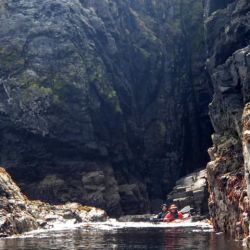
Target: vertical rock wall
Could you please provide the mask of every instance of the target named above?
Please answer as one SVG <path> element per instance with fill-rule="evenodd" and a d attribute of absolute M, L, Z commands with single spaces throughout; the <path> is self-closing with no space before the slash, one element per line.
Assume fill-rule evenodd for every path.
<path fill-rule="evenodd" d="M 211 160 L 207 167 L 210 193 L 209 205 L 212 222 L 218 230 L 229 232 L 239 237 L 239 233 L 242 229 L 247 236 L 248 234 L 248 219 L 243 219 L 249 211 L 247 194 L 249 180 L 249 176 L 248 125 L 249 96 L 250 76 L 249 46 L 250 42 L 250 1 L 240 0 L 238 1 L 206 1 L 207 8 L 205 12 L 208 14 L 205 24 L 206 28 L 207 46 L 208 59 L 207 60 L 207 68 L 210 74 L 214 88 L 214 94 L 212 103 L 210 105 L 210 115 L 215 132 L 213 136 L 213 146 L 209 151 Z M 246 105 L 246 109 L 243 116 L 243 110 Z"/>
<path fill-rule="evenodd" d="M 203 33 L 203 7 L 201 1 L 180 0 L 50 0 L 11 0 L 0 2 L 0 161 L 9 171 L 28 196 L 55 203 L 69 201 L 77 201 L 106 209 L 110 214 L 133 213 L 142 213 L 151 210 L 152 205 L 163 200 L 178 178 L 206 164 L 207 158 L 206 150 L 210 144 L 211 127 L 207 108 L 211 95 L 209 80 L 204 69 L 205 54 Z"/>

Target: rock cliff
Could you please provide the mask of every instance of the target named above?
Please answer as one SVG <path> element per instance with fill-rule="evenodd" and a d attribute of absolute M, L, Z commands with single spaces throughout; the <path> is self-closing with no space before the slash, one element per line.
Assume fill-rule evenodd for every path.
<path fill-rule="evenodd" d="M 154 204 L 161 202 L 179 177 L 205 165 L 207 161 L 206 151 L 210 144 L 211 125 L 207 114 L 212 90 L 209 77 L 204 69 L 204 63 L 206 59 L 203 24 L 203 6 L 201 1 L 160 0 L 33 0 L 1 0 L 0 6 L 0 163 L 6 167 L 28 197 L 44 200 L 55 204 L 68 201 L 79 202 L 104 208 L 112 215 L 149 212 Z M 210 49 L 216 34 L 208 41 Z M 244 31 L 239 26 L 238 37 Z M 221 23 L 227 16 L 223 15 Z"/>
<path fill-rule="evenodd" d="M 249 23 L 250 17 L 250 5 L 249 1 L 240 0 L 238 1 L 212 1 L 206 1 L 206 22 L 207 54 L 208 52 L 207 68 L 210 74 L 214 88 L 214 94 L 212 103 L 210 105 L 210 115 L 215 132 L 213 136 L 213 147 L 209 150 L 211 161 L 208 165 L 208 180 L 210 188 L 210 196 L 209 205 L 213 223 L 218 230 L 227 231 L 240 237 L 240 230 L 244 231 L 245 236 L 249 235 L 248 226 L 249 220 L 248 216 L 249 208 L 247 193 L 249 196 L 249 153 L 248 149 L 249 137 L 249 102 L 250 56 L 250 27 Z"/>

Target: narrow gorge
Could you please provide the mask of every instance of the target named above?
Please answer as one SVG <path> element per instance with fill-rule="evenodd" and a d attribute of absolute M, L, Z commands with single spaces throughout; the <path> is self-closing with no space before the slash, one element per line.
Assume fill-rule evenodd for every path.
<path fill-rule="evenodd" d="M 174 184 L 181 178 L 207 166 L 209 201 L 195 202 L 201 206 L 208 203 L 212 223 L 216 230 L 228 232 L 235 235 L 243 214 L 249 210 L 248 197 L 250 193 L 250 38 L 250 4 L 248 0 L 33 0 L 1 0 L 0 5 L 0 163 L 10 174 L 26 196 L 30 199 L 36 199 L 56 205 L 68 202 L 75 202 L 104 209 L 111 216 L 152 213 L 166 200 L 167 194 L 172 198 Z"/>
<path fill-rule="evenodd" d="M 77 1 L 48 0 L 16 1 L 1 1 L 0 18 L 0 57 L 1 65 L 0 114 L 1 118 L 0 129 L 0 162 L 10 173 L 28 197 L 38 199 L 56 204 L 68 201 L 75 201 L 103 208 L 111 215 L 132 214 L 149 212 L 160 206 L 178 178 L 199 168 L 205 167 L 208 160 L 207 150 L 211 143 L 210 137 L 212 130 L 208 114 L 208 105 L 211 100 L 212 88 L 205 67 L 205 50 L 203 18 L 203 4 L 199 1 L 129 1 L 119 0 L 111 1 L 87 0 Z"/>

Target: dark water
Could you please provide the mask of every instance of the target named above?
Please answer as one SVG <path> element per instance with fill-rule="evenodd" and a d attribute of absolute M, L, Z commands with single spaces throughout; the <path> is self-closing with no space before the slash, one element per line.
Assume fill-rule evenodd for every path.
<path fill-rule="evenodd" d="M 218 250 L 238 250 L 242 249 L 241 244 L 227 238 L 222 234 L 218 235 L 210 232 L 193 232 L 189 229 L 172 229 L 156 228 L 130 229 L 118 229 L 109 231 L 92 229 L 86 230 L 79 229 L 67 231 L 68 230 L 62 231 L 41 233 L 32 238 L 18 238 L 4 239 L 0 240 L 0 250 L 69 250 L 92 249 L 122 249 L 126 250 L 133 249 L 150 249 L 179 250 Z"/>

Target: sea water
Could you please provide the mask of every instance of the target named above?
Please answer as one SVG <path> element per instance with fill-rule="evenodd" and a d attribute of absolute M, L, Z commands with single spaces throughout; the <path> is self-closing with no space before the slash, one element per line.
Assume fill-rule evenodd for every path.
<path fill-rule="evenodd" d="M 187 222 L 179 224 L 171 224 L 161 223 L 157 224 L 141 222 L 119 222 L 115 220 L 111 220 L 101 223 L 85 223 L 76 225 L 72 223 L 55 225 L 54 229 L 46 230 L 40 230 L 27 233 L 21 236 L 16 236 L 4 239 L 0 239 L 0 250 L 70 250 L 93 249 L 121 249 L 125 250 L 134 249 L 153 249 L 176 250 L 226 250 L 242 250 L 241 242 L 237 242 L 232 239 L 228 238 L 222 233 L 215 233 L 211 227 L 207 223 L 201 222 L 191 223 L 193 222 Z"/>

